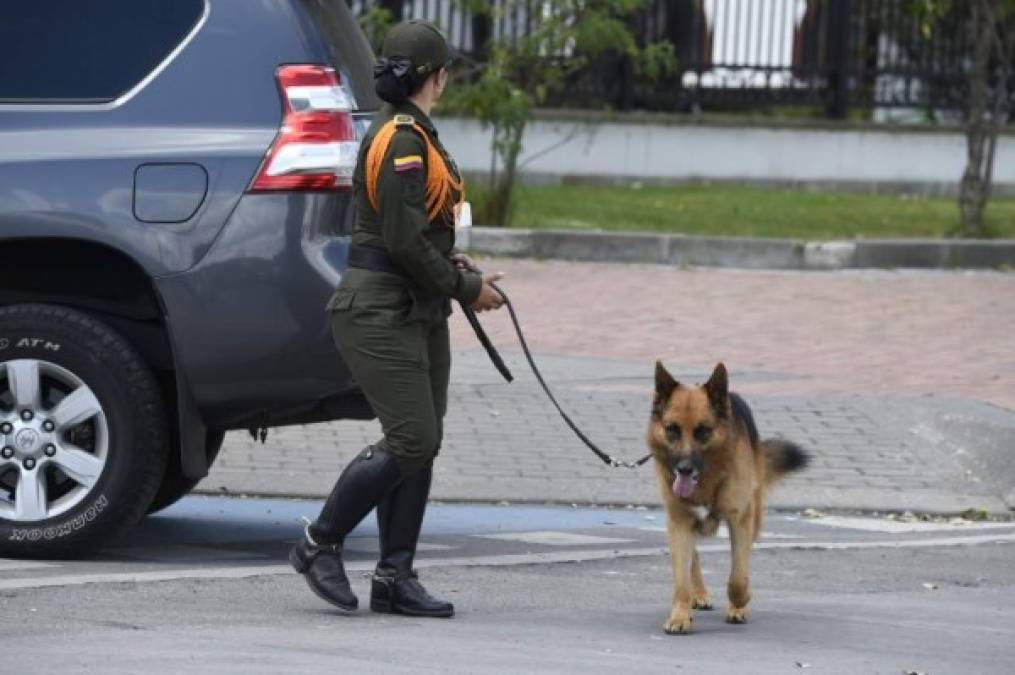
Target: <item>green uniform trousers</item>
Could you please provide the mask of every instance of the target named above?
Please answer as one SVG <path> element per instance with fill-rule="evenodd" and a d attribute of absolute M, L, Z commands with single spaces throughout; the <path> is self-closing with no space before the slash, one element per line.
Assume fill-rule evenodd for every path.
<path fill-rule="evenodd" d="M 451 361 L 448 325 L 442 313 L 414 311 L 415 304 L 406 297 L 405 287 L 390 276 L 356 270 L 338 289 L 329 305 L 333 337 L 340 353 L 380 422 L 384 437 L 378 444 L 384 446 L 398 458 L 402 472 L 407 476 L 425 467 L 439 451 L 443 434 L 443 419 L 446 413 Z"/>

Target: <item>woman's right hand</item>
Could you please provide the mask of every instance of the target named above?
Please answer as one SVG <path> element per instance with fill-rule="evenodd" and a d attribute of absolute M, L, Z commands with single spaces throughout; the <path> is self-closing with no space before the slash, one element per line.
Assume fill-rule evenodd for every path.
<path fill-rule="evenodd" d="M 477 312 L 499 309 L 504 303 L 504 299 L 502 295 L 490 285 L 503 278 L 504 274 L 500 272 L 483 275 L 483 282 L 480 295 L 472 305 L 472 309 Z"/>

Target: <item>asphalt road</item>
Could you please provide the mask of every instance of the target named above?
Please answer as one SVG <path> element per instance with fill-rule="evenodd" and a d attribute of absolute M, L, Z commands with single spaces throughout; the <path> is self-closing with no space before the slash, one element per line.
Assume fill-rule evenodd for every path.
<path fill-rule="evenodd" d="M 662 516 L 654 510 L 545 507 L 433 505 L 428 516 L 419 564 L 428 587 L 453 599 L 459 611 L 453 620 L 424 620 L 375 615 L 364 609 L 350 618 L 331 613 L 283 563 L 288 544 L 298 533 L 297 516 L 316 513 L 317 502 L 189 498 L 163 515 L 151 518 L 127 540 L 87 561 L 37 562 L 0 560 L 0 629 L 5 647 L 0 673 L 630 673 L 680 672 L 699 673 L 1010 673 L 1015 655 L 1015 565 L 1015 523 L 902 523 L 870 518 L 835 516 L 811 519 L 792 514 L 771 514 L 753 562 L 754 609 L 749 624 L 734 627 L 721 621 L 729 557 L 723 537 L 702 542 L 704 575 L 718 602 L 716 611 L 697 613 L 695 634 L 669 637 L 661 632 L 671 590 Z M 349 541 L 355 588 L 364 600 L 375 549 L 373 522 L 366 522 Z"/>

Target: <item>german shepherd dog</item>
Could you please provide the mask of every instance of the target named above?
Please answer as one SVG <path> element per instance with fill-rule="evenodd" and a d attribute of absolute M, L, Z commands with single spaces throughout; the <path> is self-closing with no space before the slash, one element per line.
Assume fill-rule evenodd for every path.
<path fill-rule="evenodd" d="M 732 568 L 727 588 L 729 602 L 725 621 L 736 624 L 746 622 L 749 599 L 749 559 L 752 546 L 761 530 L 766 490 L 787 473 L 804 468 L 809 457 L 798 445 L 782 440 L 760 440 L 750 408 L 740 396 L 729 391 L 726 367 L 720 362 L 705 385 L 688 387 L 677 382 L 660 362 L 656 362 L 655 391 L 647 442 L 652 452 L 665 507 L 674 586 L 671 612 L 663 627 L 668 634 L 690 633 L 693 624 L 692 609 L 712 610 L 712 601 L 703 579 L 696 544 L 697 536 L 714 534 L 722 520 L 728 524 L 732 550 Z"/>

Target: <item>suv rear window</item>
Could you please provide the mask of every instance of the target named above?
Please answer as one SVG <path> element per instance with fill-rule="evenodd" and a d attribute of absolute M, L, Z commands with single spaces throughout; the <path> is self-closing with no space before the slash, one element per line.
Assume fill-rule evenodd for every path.
<path fill-rule="evenodd" d="M 0 28 L 0 102 L 68 102 L 79 103 L 112 101 L 131 90 L 163 62 L 190 32 L 203 15 L 205 0 L 4 0 Z"/>

